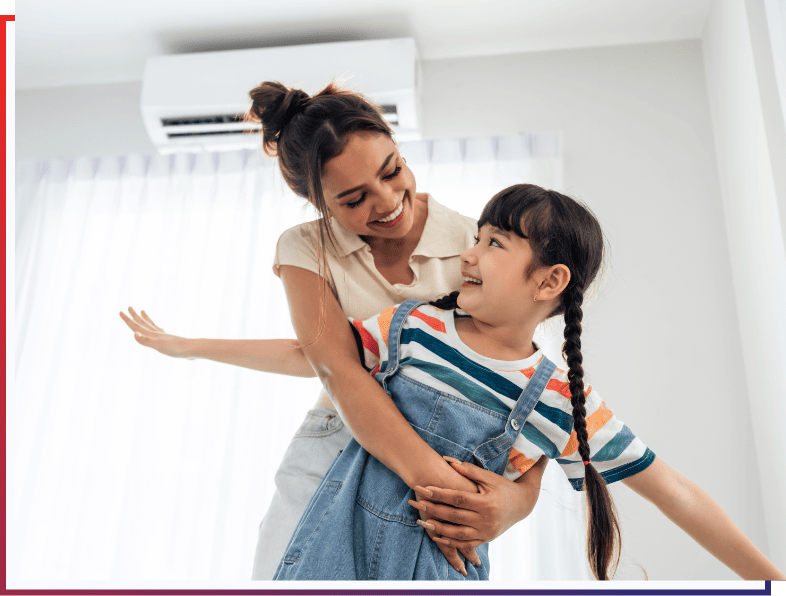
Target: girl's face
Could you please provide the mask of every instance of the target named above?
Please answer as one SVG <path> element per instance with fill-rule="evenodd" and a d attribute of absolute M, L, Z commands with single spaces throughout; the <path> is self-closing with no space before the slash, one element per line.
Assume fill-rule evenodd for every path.
<path fill-rule="evenodd" d="M 322 179 L 322 187 L 326 204 L 330 214 L 347 230 L 358 235 L 394 239 L 404 238 L 412 229 L 415 218 L 414 204 L 416 187 L 414 176 L 399 154 L 398 148 L 391 138 L 383 134 L 371 133 L 354 133 L 342 153 L 326 162 Z"/>
<path fill-rule="evenodd" d="M 458 306 L 477 319 L 490 323 L 514 324 L 526 321 L 535 311 L 536 303 L 533 298 L 538 294 L 538 284 L 529 273 L 534 257 L 529 241 L 512 232 L 501 230 L 488 224 L 480 228 L 476 245 L 461 254 L 463 281 L 458 299 Z"/>

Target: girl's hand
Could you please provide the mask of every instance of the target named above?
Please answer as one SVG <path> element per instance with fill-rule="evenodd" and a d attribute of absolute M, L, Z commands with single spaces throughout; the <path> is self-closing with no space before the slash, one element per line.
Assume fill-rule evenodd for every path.
<path fill-rule="evenodd" d="M 141 316 L 136 313 L 133 308 L 129 307 L 128 311 L 132 318 L 130 318 L 122 312 L 119 313 L 121 318 L 134 333 L 135 340 L 141 345 L 152 348 L 167 356 L 178 358 L 191 358 L 187 352 L 188 339 L 168 334 L 154 323 L 142 309 Z"/>
<path fill-rule="evenodd" d="M 445 457 L 457 471 L 477 484 L 480 492 L 472 493 L 429 486 L 425 488 L 415 487 L 418 500 L 409 502 L 433 528 L 428 534 L 437 544 L 457 548 L 470 562 L 479 560 L 473 548 L 492 540 L 529 515 L 537 502 L 542 477 L 548 459 L 544 456 L 527 472 L 514 482 L 472 464 Z"/>

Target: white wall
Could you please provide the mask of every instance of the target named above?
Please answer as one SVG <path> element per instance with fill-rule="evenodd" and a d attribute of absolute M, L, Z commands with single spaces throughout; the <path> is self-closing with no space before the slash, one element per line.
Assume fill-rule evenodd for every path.
<path fill-rule="evenodd" d="M 423 63 L 423 116 L 425 137 L 447 137 L 549 131 L 563 131 L 566 190 L 591 204 L 604 226 L 610 243 L 609 274 L 596 302 L 587 311 L 584 343 L 587 374 L 612 408 L 659 456 L 702 486 L 763 551 L 767 549 L 758 469 L 752 463 L 755 454 L 733 284 L 700 42 L 661 44 L 432 61 Z M 17 93 L 17 158 L 149 151 L 136 104 L 140 87 L 133 84 Z M 625 554 L 621 577 L 640 578 L 639 562 L 652 579 L 723 579 L 736 577 L 625 487 L 614 488 L 624 530 Z M 77 123 L 90 114 L 98 124 L 81 127 Z M 57 95 L 58 112 L 41 109 L 52 105 Z"/>
<path fill-rule="evenodd" d="M 156 151 L 145 131 L 140 109 L 141 82 L 27 90 L 16 90 L 16 156 L 17 160 L 113 155 L 136 153 L 148 154 Z"/>
<path fill-rule="evenodd" d="M 761 77 L 774 77 L 774 71 L 756 67 L 750 38 L 767 34 L 755 28 L 767 24 L 748 19 L 747 2 L 737 0 L 714 3 L 706 27 L 704 47 L 707 81 L 717 149 L 717 158 L 741 331 L 741 344 L 746 370 L 756 444 L 771 557 L 783 569 L 786 565 L 786 473 L 786 437 L 783 432 L 786 409 L 783 390 L 786 383 L 786 313 L 783 308 L 786 291 L 786 260 L 782 223 L 785 214 L 779 212 L 777 179 L 773 175 L 786 176 L 786 161 L 774 162 L 767 136 L 780 132 L 781 144 L 785 136 L 782 113 L 779 123 L 768 122 L 767 103 L 760 94 L 768 88 Z M 786 188 L 781 188 L 780 209 L 786 208 Z"/>

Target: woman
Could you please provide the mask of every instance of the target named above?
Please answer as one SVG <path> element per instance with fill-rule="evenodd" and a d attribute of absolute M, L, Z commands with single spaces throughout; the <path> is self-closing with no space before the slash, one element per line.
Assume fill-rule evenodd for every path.
<path fill-rule="evenodd" d="M 355 341 L 347 324 L 347 315 L 360 320 L 408 298 L 426 299 L 455 290 L 461 285 L 459 255 L 474 243 L 476 222 L 440 205 L 428 195 L 416 193 L 415 178 L 398 151 L 390 129 L 379 110 L 361 96 L 331 84 L 315 96 L 268 81 L 251 91 L 250 119 L 261 122 L 266 153 L 277 156 L 284 179 L 294 192 L 310 201 L 323 216 L 318 220 L 287 230 L 278 241 L 274 270 L 284 284 L 293 325 L 303 351 L 325 387 L 293 440 L 276 475 L 276 493 L 260 528 L 253 579 L 270 579 L 307 504 L 333 460 L 353 435 L 365 448 L 411 487 L 442 487 L 432 498 L 448 505 L 428 502 L 424 517 L 454 524 L 430 524 L 440 529 L 439 548 L 457 571 L 467 574 L 459 550 L 469 562 L 480 563 L 474 547 L 491 540 L 531 512 L 536 500 L 544 465 L 536 467 L 515 483 L 473 467 L 464 466 L 471 481 L 459 474 L 419 437 L 386 394 L 357 361 Z M 143 313 L 142 318 L 130 310 L 132 319 L 120 314 L 134 331 L 138 342 L 172 356 L 207 359 L 273 372 L 284 372 L 275 358 L 277 341 L 186 340 L 165 334 Z M 461 510 L 448 506 L 464 503 Z"/>

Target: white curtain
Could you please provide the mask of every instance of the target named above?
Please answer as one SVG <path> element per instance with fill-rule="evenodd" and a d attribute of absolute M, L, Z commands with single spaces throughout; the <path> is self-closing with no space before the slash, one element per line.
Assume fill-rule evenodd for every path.
<path fill-rule="evenodd" d="M 281 284 L 270 270 L 276 241 L 284 229 L 315 217 L 314 211 L 285 188 L 274 162 L 251 150 L 215 154 L 117 157 L 21 163 L 17 166 L 15 248 L 16 358 L 9 435 L 10 500 L 9 581 L 246 580 L 250 575 L 257 529 L 272 494 L 274 473 L 292 434 L 318 394 L 318 381 L 264 374 L 205 361 L 173 360 L 138 345 L 117 313 L 129 306 L 144 310 L 165 330 L 183 336 L 241 338 L 294 337 Z M 489 196 L 511 183 L 528 181 L 554 188 L 561 187 L 561 145 L 559 135 L 519 135 L 508 137 L 417 142 L 401 147 L 417 177 L 419 188 L 451 207 L 476 218 Z M 548 467 L 542 496 L 533 515 L 493 545 L 494 579 L 584 579 L 581 505 L 554 463 Z M 559 355 L 559 327 L 537 338 L 553 356 Z"/>

